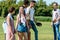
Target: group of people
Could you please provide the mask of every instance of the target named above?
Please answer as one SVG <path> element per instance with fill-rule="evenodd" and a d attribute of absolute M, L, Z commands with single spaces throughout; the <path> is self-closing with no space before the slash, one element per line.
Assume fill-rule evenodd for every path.
<path fill-rule="evenodd" d="M 35 25 L 35 23 L 34 23 L 34 12 L 35 12 L 34 7 L 36 3 L 35 1 L 32 1 L 30 2 L 30 5 L 28 1 L 25 2 L 24 5 L 19 7 L 19 12 L 17 16 L 16 25 L 14 26 L 15 23 L 14 23 L 14 20 L 12 15 L 15 13 L 15 8 L 14 7 L 10 7 L 8 11 L 9 12 L 8 15 L 6 16 L 6 19 L 5 22 L 3 23 L 3 28 L 4 28 L 5 36 L 6 39 L 5 40 L 15 40 L 15 33 L 17 33 L 18 36 L 18 40 L 23 40 L 24 37 L 24 40 L 31 40 L 30 36 L 31 37 L 31 32 L 30 32 L 30 28 L 32 28 L 35 34 L 35 40 L 38 40 L 38 31 Z M 16 26 L 16 28 L 15 27 Z M 28 4 L 29 4 L 29 5 Z"/>
<path fill-rule="evenodd" d="M 6 40 L 15 40 L 15 33 L 17 32 L 17 35 L 18 35 L 18 40 L 23 40 L 23 37 L 24 37 L 24 40 L 31 40 L 30 36 L 31 37 L 31 32 L 30 32 L 30 28 L 32 28 L 35 34 L 35 40 L 38 40 L 38 31 L 35 25 L 35 23 L 34 23 L 34 13 L 35 13 L 34 7 L 36 3 L 35 1 L 32 1 L 30 2 L 30 5 L 28 1 L 27 1 L 23 4 L 24 5 L 19 7 L 19 12 L 17 16 L 17 20 L 16 20 L 16 28 L 14 27 L 14 20 L 13 20 L 13 16 L 12 15 L 15 13 L 15 8 L 14 7 L 10 7 L 10 9 L 8 10 L 9 13 L 8 14 L 4 23 L 3 23 L 4 33 L 5 33 Z M 60 10 L 58 9 L 58 3 L 55 2 L 53 3 L 53 8 L 54 8 L 52 12 L 53 14 L 52 14 L 52 23 L 51 24 L 53 26 L 53 32 L 54 32 L 54 40 L 60 40 L 60 34 L 59 34 L 59 25 L 60 25 Z M 29 5 L 28 5 L 29 4 Z"/>

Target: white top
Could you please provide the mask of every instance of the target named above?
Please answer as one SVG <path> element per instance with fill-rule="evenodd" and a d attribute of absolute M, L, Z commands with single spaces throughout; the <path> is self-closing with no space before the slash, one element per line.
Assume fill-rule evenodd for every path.
<path fill-rule="evenodd" d="M 21 24 L 22 22 L 25 27 L 26 25 L 25 26 L 26 21 L 25 17 L 21 16 L 21 18 L 19 14 L 18 15 L 20 21 L 21 19 Z"/>
<path fill-rule="evenodd" d="M 34 21 L 34 12 L 35 12 L 34 8 L 27 7 L 26 13 L 27 15 L 27 13 L 30 14 L 30 20 Z"/>
<path fill-rule="evenodd" d="M 60 10 L 58 8 L 55 12 L 53 9 L 52 14 L 53 12 L 52 19 L 52 20 L 57 19 L 59 16 L 60 18 Z M 58 24 L 60 22 L 58 21 L 53 24 Z"/>

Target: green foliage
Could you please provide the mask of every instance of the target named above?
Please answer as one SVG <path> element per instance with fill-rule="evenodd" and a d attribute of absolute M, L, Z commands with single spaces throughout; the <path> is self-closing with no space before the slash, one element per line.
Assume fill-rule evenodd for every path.
<path fill-rule="evenodd" d="M 51 22 L 51 17 L 41 16 L 37 16 L 34 18 L 36 19 L 34 20 L 39 22 L 40 21 L 47 22 Z"/>
<path fill-rule="evenodd" d="M 1 17 L 2 10 L 1 6 L 0 9 L 0 15 Z"/>
<path fill-rule="evenodd" d="M 15 16 L 19 11 L 19 7 L 23 5 L 23 1 L 19 1 L 18 5 L 17 3 L 16 5 L 16 0 L 8 0 L 10 1 L 7 0 L 5 1 L 1 1 L 0 4 L 0 16 L 4 17 L 8 14 L 8 10 L 11 6 L 15 7 L 16 10 L 14 11 L 16 11 Z"/>
<path fill-rule="evenodd" d="M 22 1 L 22 0 L 17 3 L 19 4 L 16 4 L 16 0 L 8 0 L 10 1 L 7 0 L 5 1 L 0 1 L 0 16 L 5 17 L 8 13 L 8 11 L 9 7 L 14 6 L 16 10 L 15 9 L 15 14 L 13 15 L 17 15 L 19 12 L 19 7 L 22 6 L 24 1 Z M 52 3 L 48 6 L 45 1 L 41 0 L 39 0 L 36 5 L 35 8 L 36 12 L 35 10 L 35 16 L 52 16 L 52 8 L 53 10 L 52 5 L 54 3 Z M 60 9 L 60 4 L 59 7 Z M 32 0 L 28 0 L 30 1 Z M 25 1 L 26 1 L 27 0 L 25 0 Z"/>
<path fill-rule="evenodd" d="M 51 8 L 52 4 L 51 6 L 47 6 L 45 1 L 41 0 L 37 3 L 40 5 L 37 5 L 35 9 L 36 9 L 35 14 L 37 16 L 51 16 L 52 14 L 51 15 L 52 11 L 52 6 Z"/>

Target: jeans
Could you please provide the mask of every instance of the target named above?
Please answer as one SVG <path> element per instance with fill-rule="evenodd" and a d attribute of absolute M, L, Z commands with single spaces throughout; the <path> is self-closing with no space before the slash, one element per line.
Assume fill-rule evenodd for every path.
<path fill-rule="evenodd" d="M 34 30 L 35 36 L 35 40 L 38 40 L 38 31 L 33 21 L 30 20 L 30 23 L 32 27 L 33 32 Z"/>
<path fill-rule="evenodd" d="M 57 39 L 59 40 L 59 24 L 53 24 L 53 28 L 54 36 L 54 40 L 58 40 Z"/>

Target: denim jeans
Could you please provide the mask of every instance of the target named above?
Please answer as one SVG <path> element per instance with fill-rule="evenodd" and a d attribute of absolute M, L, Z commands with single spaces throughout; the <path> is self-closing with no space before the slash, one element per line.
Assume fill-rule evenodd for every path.
<path fill-rule="evenodd" d="M 54 36 L 54 40 L 58 40 L 57 39 L 59 40 L 59 24 L 53 24 L 53 28 Z"/>
<path fill-rule="evenodd" d="M 30 23 L 32 27 L 32 29 L 35 33 L 35 40 L 38 40 L 38 31 L 33 21 L 30 20 Z"/>

